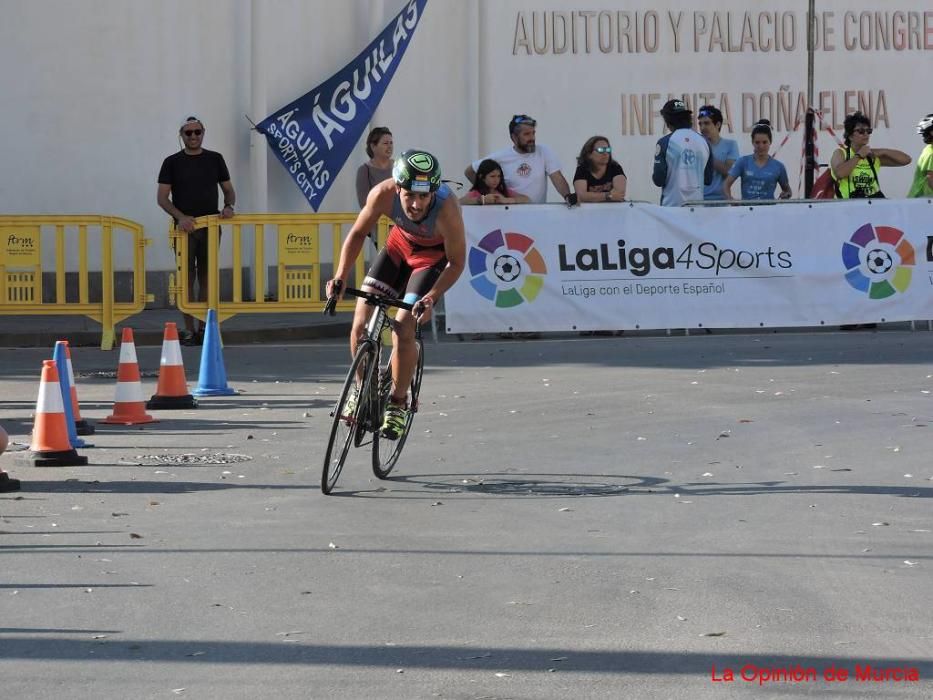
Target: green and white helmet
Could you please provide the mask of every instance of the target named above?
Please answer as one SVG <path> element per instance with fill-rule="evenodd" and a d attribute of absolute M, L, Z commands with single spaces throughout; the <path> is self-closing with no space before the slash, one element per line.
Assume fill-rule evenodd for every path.
<path fill-rule="evenodd" d="M 393 179 L 399 187 L 414 192 L 435 192 L 441 185 L 441 171 L 437 159 L 429 153 L 421 150 L 414 149 L 405 151 L 396 160 L 393 167 Z"/>
<path fill-rule="evenodd" d="M 917 134 L 923 134 L 927 131 L 933 128 L 933 114 L 927 114 L 924 118 L 919 121 L 917 128 Z"/>

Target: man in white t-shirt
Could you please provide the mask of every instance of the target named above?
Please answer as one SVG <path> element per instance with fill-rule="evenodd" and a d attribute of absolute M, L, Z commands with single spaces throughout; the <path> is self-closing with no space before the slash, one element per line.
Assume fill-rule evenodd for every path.
<path fill-rule="evenodd" d="M 547 182 L 549 178 L 566 203 L 570 206 L 576 205 L 576 197 L 561 171 L 561 166 L 554 152 L 548 147 L 535 141 L 536 121 L 527 115 L 514 115 L 509 124 L 509 132 L 513 145 L 475 161 L 464 172 L 469 181 L 473 182 L 480 163 L 487 158 L 494 160 L 500 164 L 507 187 L 527 196 L 534 203 L 544 203 L 547 198 Z"/>
<path fill-rule="evenodd" d="M 703 200 L 704 186 L 711 184 L 714 173 L 709 144 L 703 136 L 692 129 L 692 112 L 683 100 L 673 99 L 665 103 L 660 112 L 670 132 L 657 142 L 653 172 L 653 183 L 662 189 L 660 206 L 680 206 L 688 201 Z"/>

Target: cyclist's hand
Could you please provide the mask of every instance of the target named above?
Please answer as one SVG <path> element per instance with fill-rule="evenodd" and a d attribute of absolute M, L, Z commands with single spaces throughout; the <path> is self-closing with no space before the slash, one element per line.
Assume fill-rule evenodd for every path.
<path fill-rule="evenodd" d="M 424 323 L 430 320 L 434 303 L 432 298 L 428 296 L 425 296 L 413 305 L 412 313 L 415 319 L 419 324 Z"/>
<path fill-rule="evenodd" d="M 564 198 L 567 207 L 572 208 L 578 205 L 578 197 L 575 191 L 567 194 Z"/>
<path fill-rule="evenodd" d="M 327 298 L 327 302 L 323 311 L 324 315 L 335 315 L 336 305 L 343 297 L 343 281 L 338 278 L 329 280 L 326 284 L 325 289 Z"/>

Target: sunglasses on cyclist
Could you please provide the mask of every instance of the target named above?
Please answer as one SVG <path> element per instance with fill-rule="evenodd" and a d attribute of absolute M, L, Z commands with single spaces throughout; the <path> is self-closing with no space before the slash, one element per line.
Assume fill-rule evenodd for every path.
<path fill-rule="evenodd" d="M 612 152 L 612 148 L 608 146 L 602 147 L 604 146 L 599 146 L 601 147 L 595 147 L 594 150 L 595 152 L 603 154 L 606 153 L 610 153 Z"/>
<path fill-rule="evenodd" d="M 874 132 L 872 128 L 867 128 L 861 127 L 863 128 L 859 128 L 853 129 L 853 133 L 856 133 L 866 135 L 870 135 Z"/>
<path fill-rule="evenodd" d="M 199 129 L 192 129 L 190 130 L 183 130 L 183 134 L 187 137 L 196 136 L 200 136 L 203 134 L 203 130 Z"/>

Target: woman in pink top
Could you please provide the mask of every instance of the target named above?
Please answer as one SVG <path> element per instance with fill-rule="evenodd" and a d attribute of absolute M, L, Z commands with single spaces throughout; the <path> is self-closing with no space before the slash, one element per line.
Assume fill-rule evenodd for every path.
<path fill-rule="evenodd" d="M 505 186 L 502 170 L 498 162 L 491 159 L 485 159 L 479 165 L 473 185 L 470 191 L 459 200 L 462 205 L 485 205 L 529 203 L 529 198 L 510 189 Z"/>

